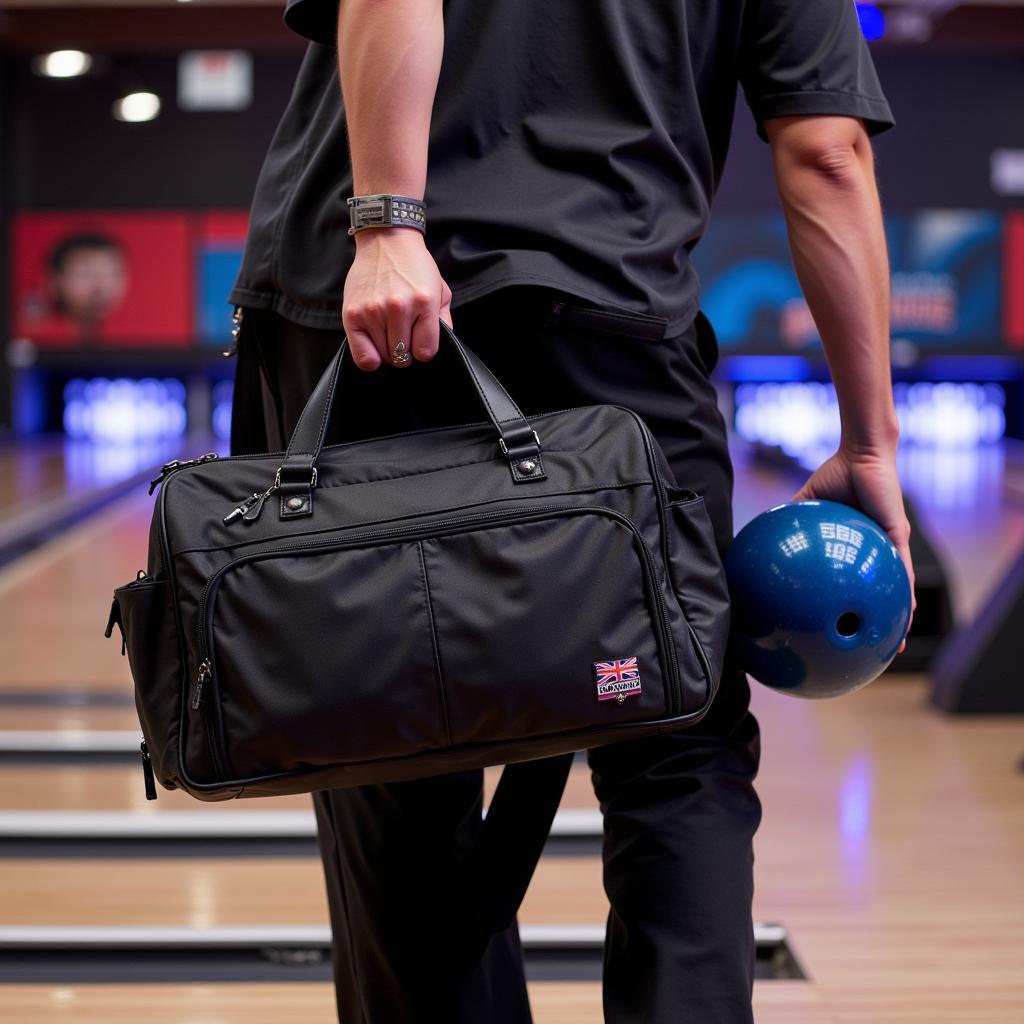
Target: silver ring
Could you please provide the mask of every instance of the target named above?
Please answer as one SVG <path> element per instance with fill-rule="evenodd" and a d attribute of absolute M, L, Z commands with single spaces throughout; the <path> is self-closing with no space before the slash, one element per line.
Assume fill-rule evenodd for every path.
<path fill-rule="evenodd" d="M 391 353 L 391 359 L 395 364 L 402 365 L 406 364 L 411 358 L 411 354 L 406 351 L 406 344 L 402 339 L 398 340 Z"/>

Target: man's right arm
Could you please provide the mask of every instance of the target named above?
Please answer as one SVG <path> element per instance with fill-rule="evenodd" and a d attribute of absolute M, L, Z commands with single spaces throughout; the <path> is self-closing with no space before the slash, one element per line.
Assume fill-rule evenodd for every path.
<path fill-rule="evenodd" d="M 776 183 L 786 220 L 794 267 L 820 335 L 837 394 L 843 426 L 839 451 L 812 475 L 793 500 L 816 498 L 842 501 L 859 507 L 879 522 L 897 546 L 913 581 L 908 524 L 896 471 L 895 456 L 899 429 L 892 396 L 889 350 L 889 267 L 871 144 L 861 121 L 857 117 L 814 115 L 765 118 L 764 127 L 771 146 Z"/>

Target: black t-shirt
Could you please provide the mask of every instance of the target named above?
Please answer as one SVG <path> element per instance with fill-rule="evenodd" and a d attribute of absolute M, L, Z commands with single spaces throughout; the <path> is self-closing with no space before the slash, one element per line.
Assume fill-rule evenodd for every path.
<path fill-rule="evenodd" d="M 700 289 L 688 255 L 708 225 L 710 206 L 724 167 L 738 85 L 751 108 L 762 140 L 764 117 L 821 113 L 861 117 L 871 135 L 894 124 L 850 0 L 443 0 L 444 51 L 430 128 L 426 190 L 426 244 L 453 293 L 453 307 L 508 284 L 535 284 L 557 288 L 608 307 L 665 318 L 669 336 L 686 328 L 696 314 Z M 244 259 L 229 301 L 276 311 L 303 325 L 339 328 L 344 280 L 356 252 L 345 199 L 352 194 L 352 178 L 335 47 L 337 0 L 289 0 L 284 20 L 311 41 L 258 179 Z"/>

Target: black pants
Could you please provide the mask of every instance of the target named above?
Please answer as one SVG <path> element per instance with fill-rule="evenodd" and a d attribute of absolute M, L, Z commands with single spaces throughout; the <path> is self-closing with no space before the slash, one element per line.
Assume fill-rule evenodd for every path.
<path fill-rule="evenodd" d="M 603 879 L 610 906 L 605 945 L 604 1008 L 608 1024 L 749 1024 L 754 955 L 751 915 L 753 839 L 762 812 L 753 785 L 759 758 L 759 735 L 744 674 L 727 664 L 718 696 L 705 720 L 689 730 L 590 750 L 587 755 L 604 818 Z M 528 1024 L 530 1020 L 517 927 L 495 937 L 482 960 L 467 970 L 453 963 L 450 899 L 480 826 L 482 771 L 469 771 L 418 781 L 313 793 L 334 941 L 334 971 L 340 1024 Z M 732 537 L 732 476 L 723 423 L 708 376 L 718 355 L 715 339 L 703 315 L 681 336 L 656 341 L 599 321 L 565 323 L 553 309 L 554 298 L 589 305 L 546 288 L 513 285 L 452 310 L 455 334 L 484 358 L 525 414 L 608 402 L 636 409 L 662 445 L 680 485 L 704 493 L 722 550 Z M 239 349 L 232 440 L 234 452 L 283 450 L 307 396 L 341 340 L 340 332 L 303 328 L 270 313 L 247 310 Z M 402 368 L 389 365 L 344 375 L 328 442 L 366 438 L 429 426 L 481 421 L 486 416 L 443 337 L 437 357 Z"/>

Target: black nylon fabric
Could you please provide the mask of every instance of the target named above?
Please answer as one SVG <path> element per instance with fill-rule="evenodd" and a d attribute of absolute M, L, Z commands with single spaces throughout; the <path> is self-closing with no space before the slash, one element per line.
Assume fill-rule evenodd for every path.
<path fill-rule="evenodd" d="M 860 117 L 873 135 L 894 124 L 851 0 L 489 0 L 444 0 L 444 54 L 431 116 L 426 187 L 426 244 L 453 293 L 453 308 L 510 284 L 553 286 L 603 307 L 645 317 L 660 336 L 679 334 L 696 316 L 699 288 L 689 254 L 709 225 L 711 205 L 725 166 L 738 90 L 742 88 L 763 139 L 765 117 L 822 114 Z M 243 263 L 229 300 L 239 305 L 273 310 L 302 325 L 339 329 L 344 280 L 356 254 L 345 199 L 354 194 L 347 131 L 334 45 L 338 0 L 289 0 L 286 21 L 311 41 L 262 168 L 254 196 Z"/>
<path fill-rule="evenodd" d="M 320 455 L 312 516 L 283 519 L 269 500 L 255 521 L 222 521 L 241 500 L 270 486 L 283 455 L 238 456 L 172 470 L 158 496 L 150 564 L 171 583 L 154 613 L 127 619 L 129 647 L 141 651 L 159 647 L 159 657 L 135 658 L 132 664 L 161 664 L 160 672 L 134 674 L 158 781 L 204 799 L 283 794 L 403 779 L 556 754 L 693 723 L 705 712 L 720 677 L 728 629 L 728 596 L 716 542 L 702 497 L 682 489 L 642 419 L 624 406 L 590 405 L 529 416 L 540 439 L 546 477 L 524 484 L 513 479 L 489 421 L 430 428 L 326 447 Z M 637 658 L 639 693 L 598 701 L 594 664 Z"/>

